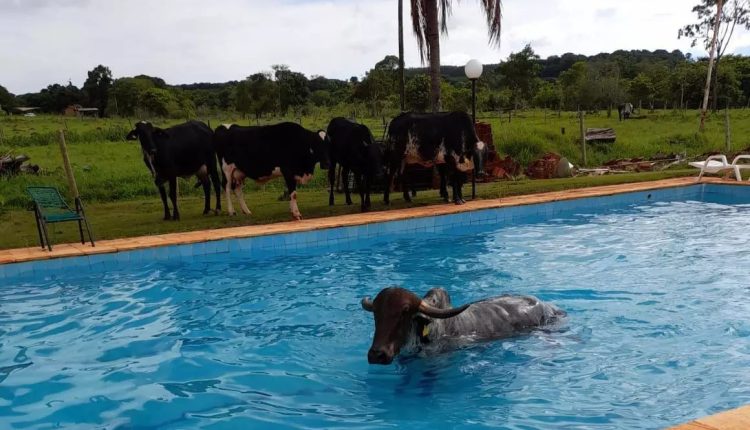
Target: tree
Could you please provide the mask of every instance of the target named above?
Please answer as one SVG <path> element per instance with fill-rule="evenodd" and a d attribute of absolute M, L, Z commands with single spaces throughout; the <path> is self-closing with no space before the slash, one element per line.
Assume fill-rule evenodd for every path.
<path fill-rule="evenodd" d="M 678 38 L 684 38 L 692 39 L 691 46 L 696 46 L 698 42 L 702 41 L 707 51 L 715 50 L 715 56 L 709 56 L 715 59 L 716 72 L 713 76 L 714 95 L 711 109 L 716 110 L 718 101 L 718 73 L 720 61 L 724 55 L 736 28 L 750 29 L 750 10 L 747 0 L 702 0 L 699 4 L 695 5 L 692 10 L 697 16 L 698 22 L 686 25 L 678 31 Z M 715 48 L 712 48 L 714 40 L 715 36 Z M 719 15 L 719 20 L 715 19 Z"/>
<path fill-rule="evenodd" d="M 367 72 L 366 76 L 359 85 L 355 87 L 354 97 L 368 102 L 373 115 L 379 115 L 386 101 L 390 96 L 395 95 L 397 91 L 399 75 L 398 76 L 399 60 L 397 56 L 389 55 L 382 60 L 375 64 L 374 68 Z"/>
<path fill-rule="evenodd" d="M 592 98 L 589 91 L 587 91 L 588 63 L 581 61 L 574 63 L 571 68 L 560 74 L 558 81 L 562 89 L 562 95 L 563 103 L 570 109 L 574 110 L 580 107 L 587 107 L 592 104 Z"/>
<path fill-rule="evenodd" d="M 181 109 L 179 101 L 172 92 L 166 89 L 159 88 L 150 88 L 141 94 L 139 104 L 142 107 L 152 114 L 163 117 L 168 117 L 178 113 Z"/>
<path fill-rule="evenodd" d="M 427 75 L 419 74 L 406 81 L 405 85 L 406 109 L 417 111 L 424 111 L 430 106 L 430 80 Z"/>
<path fill-rule="evenodd" d="M 88 72 L 88 76 L 82 88 L 87 98 L 88 103 L 98 108 L 100 116 L 105 116 L 109 92 L 113 83 L 112 74 L 109 68 L 102 65 L 98 65 L 92 70 Z"/>
<path fill-rule="evenodd" d="M 110 94 L 114 100 L 118 115 L 129 116 L 135 114 L 141 100 L 141 95 L 146 91 L 152 88 L 156 88 L 152 80 L 145 77 L 135 78 L 127 77 L 115 80 L 110 92 Z"/>
<path fill-rule="evenodd" d="M 440 70 L 440 33 L 447 34 L 447 21 L 452 5 L 452 0 L 411 0 L 412 27 L 415 33 L 420 54 L 423 63 L 427 60 L 429 64 L 430 86 L 430 102 L 433 113 L 441 109 L 441 98 L 440 85 L 441 81 Z M 481 4 L 486 15 L 489 35 L 489 42 L 499 44 L 500 36 L 502 12 L 502 0 L 481 0 Z"/>
<path fill-rule="evenodd" d="M 0 109 L 5 110 L 6 113 L 10 113 L 10 109 L 15 106 L 15 96 L 9 92 L 6 88 L 0 85 Z"/>
<path fill-rule="evenodd" d="M 278 91 L 276 87 L 276 83 L 272 80 L 270 73 L 257 73 L 250 76 L 244 81 L 240 82 L 237 86 L 236 91 L 236 106 L 237 110 L 243 113 L 253 113 L 258 120 L 264 113 L 272 112 L 275 108 Z"/>
<path fill-rule="evenodd" d="M 503 84 L 511 90 L 513 97 L 514 108 L 517 108 L 520 102 L 525 101 L 530 101 L 539 83 L 538 76 L 541 70 L 541 66 L 539 63 L 539 56 L 535 54 L 531 46 L 527 44 L 521 52 L 511 53 L 507 61 L 499 66 L 497 70 L 502 76 Z"/>
<path fill-rule="evenodd" d="M 279 107 L 282 113 L 287 111 L 290 107 L 296 110 L 300 108 L 306 103 L 310 93 L 308 85 L 308 80 L 304 74 L 292 71 L 285 65 L 273 65 L 274 75 L 277 84 L 279 104 Z"/>
<path fill-rule="evenodd" d="M 652 104 L 655 91 L 653 81 L 644 73 L 640 73 L 631 81 L 630 88 L 630 95 L 636 100 L 638 100 L 639 108 L 643 100 L 645 100 Z"/>
<path fill-rule="evenodd" d="M 559 85 L 548 82 L 543 82 L 539 87 L 538 91 L 537 91 L 533 101 L 537 107 L 548 108 L 558 108 L 562 100 L 562 91 Z"/>

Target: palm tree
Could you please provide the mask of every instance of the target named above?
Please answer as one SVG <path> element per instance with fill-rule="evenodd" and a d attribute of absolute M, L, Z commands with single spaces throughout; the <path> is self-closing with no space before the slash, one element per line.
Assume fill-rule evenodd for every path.
<path fill-rule="evenodd" d="M 413 29 L 416 36 L 422 62 L 429 61 L 429 71 L 431 83 L 431 105 L 433 112 L 439 111 L 441 106 L 440 93 L 440 33 L 447 34 L 447 19 L 451 12 L 452 0 L 411 0 L 411 10 Z M 486 14 L 490 43 L 498 44 L 500 40 L 502 10 L 501 12 L 502 0 L 479 0 Z"/>

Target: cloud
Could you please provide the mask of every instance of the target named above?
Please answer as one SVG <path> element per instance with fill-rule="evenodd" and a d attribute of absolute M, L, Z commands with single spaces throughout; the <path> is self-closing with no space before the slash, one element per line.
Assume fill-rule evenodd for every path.
<path fill-rule="evenodd" d="M 614 17 L 617 13 L 616 9 L 612 8 L 608 8 L 604 9 L 598 9 L 596 12 L 596 18 L 603 19 L 610 19 Z"/>
<path fill-rule="evenodd" d="M 72 82 L 80 87 L 88 71 L 100 63 L 110 67 L 116 78 L 143 73 L 161 77 L 170 83 L 217 82 L 240 79 L 276 64 L 285 64 L 309 76 L 314 74 L 343 79 L 362 75 L 382 58 L 398 52 L 395 0 L 216 0 L 209 2 L 198 0 L 0 0 L 0 83 L 14 93 L 37 91 L 49 84 Z M 677 28 L 694 19 L 684 0 L 666 0 L 654 3 L 650 0 L 597 0 L 597 9 L 579 0 L 540 0 L 532 2 L 505 1 L 501 46 L 489 46 L 485 18 L 478 1 L 454 1 L 449 36 L 441 40 L 441 56 L 444 64 L 462 64 L 472 57 L 486 63 L 496 63 L 529 42 L 542 57 L 570 52 L 592 54 L 619 49 L 690 49 L 688 41 L 676 39 Z M 405 63 L 409 67 L 422 66 L 411 27 L 408 0 L 405 7 Z M 737 46 L 750 45 L 745 35 L 739 35 Z"/>
<path fill-rule="evenodd" d="M 33 13 L 37 10 L 49 7 L 83 7 L 89 4 L 91 0 L 0 0 L 0 11 L 10 13 L 18 13 L 29 14 Z"/>

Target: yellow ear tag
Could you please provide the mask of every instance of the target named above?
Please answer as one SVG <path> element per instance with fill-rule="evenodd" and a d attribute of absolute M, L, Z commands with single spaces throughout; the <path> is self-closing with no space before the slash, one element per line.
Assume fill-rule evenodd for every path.
<path fill-rule="evenodd" d="M 429 326 L 427 325 L 426 324 L 423 328 L 422 333 L 422 337 L 427 337 L 429 334 Z"/>

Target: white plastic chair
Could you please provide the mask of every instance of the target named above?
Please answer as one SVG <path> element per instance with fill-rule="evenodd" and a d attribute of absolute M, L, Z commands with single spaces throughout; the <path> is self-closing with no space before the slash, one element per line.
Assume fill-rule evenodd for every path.
<path fill-rule="evenodd" d="M 750 160 L 750 154 L 740 154 L 734 158 L 731 164 L 729 164 L 725 155 L 716 155 L 710 156 L 704 161 L 691 162 L 688 164 L 701 170 L 696 182 L 700 182 L 701 179 L 704 173 L 711 173 L 713 174 L 728 170 L 733 170 L 737 181 L 741 181 L 742 179 L 740 171 L 743 169 L 750 169 L 750 164 L 737 164 L 738 161 L 744 159 Z"/>

